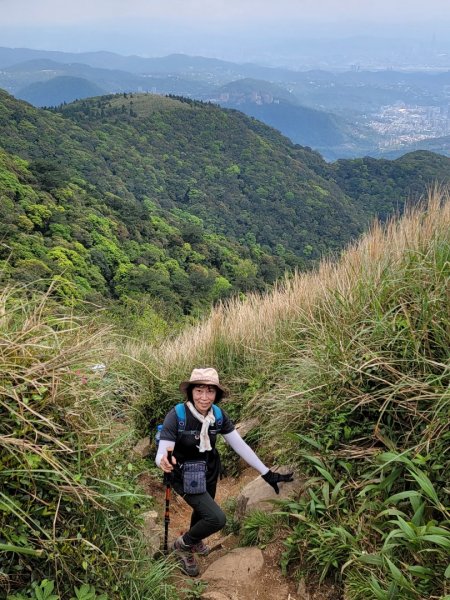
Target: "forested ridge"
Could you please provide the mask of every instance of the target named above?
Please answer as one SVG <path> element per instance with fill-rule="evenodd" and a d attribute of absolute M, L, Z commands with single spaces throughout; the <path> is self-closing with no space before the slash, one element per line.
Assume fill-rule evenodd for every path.
<path fill-rule="evenodd" d="M 216 301 L 241 291 L 264 290 L 287 270 L 309 268 L 319 257 L 339 250 L 365 228 L 375 214 L 389 215 L 414 188 L 417 195 L 425 193 L 427 184 L 447 179 L 449 159 L 421 152 L 420 169 L 416 169 L 411 155 L 393 162 L 371 160 L 367 169 L 366 159 L 327 164 L 315 151 L 294 145 L 276 131 L 236 111 L 180 98 L 124 94 L 82 100 L 52 111 L 36 109 L 0 91 L 0 165 L 2 278 L 24 282 L 57 280 L 57 292 L 66 303 L 86 301 L 113 306 L 118 315 L 135 315 L 136 332 L 148 326 L 155 331 L 185 315 L 199 315 Z"/>

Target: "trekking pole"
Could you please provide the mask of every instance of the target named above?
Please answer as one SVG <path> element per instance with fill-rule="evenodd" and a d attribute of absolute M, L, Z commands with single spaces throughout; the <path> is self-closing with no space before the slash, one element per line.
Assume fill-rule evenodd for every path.
<path fill-rule="evenodd" d="M 164 543 L 163 550 L 164 554 L 168 555 L 168 535 L 170 520 L 170 500 L 171 490 L 172 472 L 168 473 L 164 473 L 165 493 L 165 503 L 164 526 Z M 172 465 L 172 452 L 170 449 L 167 454 L 168 460 Z"/>

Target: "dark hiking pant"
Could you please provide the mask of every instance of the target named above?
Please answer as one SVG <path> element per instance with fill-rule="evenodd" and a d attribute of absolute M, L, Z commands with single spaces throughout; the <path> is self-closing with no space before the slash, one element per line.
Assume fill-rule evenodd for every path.
<path fill-rule="evenodd" d="M 190 527 L 189 531 L 182 536 L 185 544 L 190 546 L 196 544 L 205 538 L 222 529 L 226 523 L 226 516 L 214 499 L 216 490 L 216 484 L 212 486 L 207 486 L 207 491 L 200 494 L 180 494 L 193 510 Z"/>

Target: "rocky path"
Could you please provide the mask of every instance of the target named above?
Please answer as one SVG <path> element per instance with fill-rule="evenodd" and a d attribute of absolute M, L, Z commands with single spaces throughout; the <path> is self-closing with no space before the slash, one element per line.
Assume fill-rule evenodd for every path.
<path fill-rule="evenodd" d="M 274 599 L 291 600 L 304 600 L 296 596 L 296 587 L 292 582 L 288 583 L 282 576 L 279 567 L 279 554 L 281 550 L 281 544 L 273 544 L 262 550 L 256 547 L 238 547 L 238 537 L 231 534 L 225 535 L 218 533 L 208 539 L 208 543 L 213 549 L 209 557 L 199 558 L 200 572 L 199 579 L 207 584 L 206 589 L 201 597 L 206 600 L 270 600 Z M 246 469 L 238 479 L 226 478 L 219 483 L 217 497 L 219 504 L 223 506 L 232 499 L 238 497 L 242 489 L 257 477 L 258 473 L 252 469 Z M 174 537 L 185 530 L 190 517 L 190 508 L 178 497 L 177 513 L 174 517 L 174 524 L 173 533 Z"/>
<path fill-rule="evenodd" d="M 280 557 L 283 548 L 280 540 L 276 540 L 262 549 L 257 547 L 239 547 L 239 538 L 231 533 L 227 534 L 220 532 L 208 538 L 208 545 L 212 547 L 212 551 L 208 557 L 199 557 L 200 575 L 195 579 L 186 577 L 180 572 L 176 575 L 178 589 L 192 590 L 186 593 L 186 598 L 200 598 L 207 600 L 323 600 L 333 597 L 318 590 L 314 593 L 307 591 L 303 584 L 289 580 L 282 576 L 279 565 Z M 219 482 L 217 497 L 219 504 L 225 508 L 231 499 L 238 499 L 243 489 L 253 507 L 260 507 L 263 499 L 258 496 L 261 479 L 253 469 L 247 467 L 238 478 L 226 478 Z M 182 499 L 172 493 L 171 506 L 171 519 L 169 535 L 170 542 L 185 531 L 190 519 L 190 509 Z M 159 516 L 158 520 L 161 533 L 163 528 L 164 494 L 163 486 L 153 480 L 142 482 L 150 494 L 157 498 Z M 272 495 L 271 489 L 265 484 L 261 486 L 266 498 Z M 286 494 L 293 490 L 285 487 L 282 491 Z M 243 511 L 247 502 L 244 499 Z"/>

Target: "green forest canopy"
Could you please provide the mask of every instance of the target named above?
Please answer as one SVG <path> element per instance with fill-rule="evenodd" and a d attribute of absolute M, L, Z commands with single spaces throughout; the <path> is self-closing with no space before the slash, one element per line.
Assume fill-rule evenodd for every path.
<path fill-rule="evenodd" d="M 202 313 L 214 302 L 241 291 L 265 289 L 287 270 L 309 268 L 320 256 L 339 250 L 362 231 L 376 214 L 386 217 L 412 194 L 420 196 L 433 181 L 448 181 L 449 159 L 424 152 L 411 154 L 395 161 L 368 159 L 339 161 L 330 166 L 316 152 L 293 144 L 276 131 L 240 113 L 189 100 L 148 95 L 121 94 L 79 101 L 52 111 L 36 109 L 0 91 L 0 130 L 3 150 L 0 154 L 1 251 L 3 279 L 23 282 L 57 280 L 58 292 L 65 302 L 84 301 L 110 305 L 148 320 L 153 328 L 164 327 L 164 321 Z"/>

